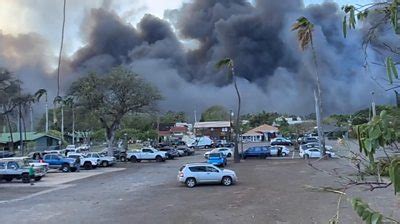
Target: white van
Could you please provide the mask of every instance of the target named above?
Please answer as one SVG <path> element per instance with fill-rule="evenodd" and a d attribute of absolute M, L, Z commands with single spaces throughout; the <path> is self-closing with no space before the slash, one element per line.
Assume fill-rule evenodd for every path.
<path fill-rule="evenodd" d="M 188 147 L 193 148 L 212 148 L 213 144 L 213 141 L 207 136 L 203 136 L 201 137 L 196 137 L 194 141 L 190 143 L 188 143 Z"/>

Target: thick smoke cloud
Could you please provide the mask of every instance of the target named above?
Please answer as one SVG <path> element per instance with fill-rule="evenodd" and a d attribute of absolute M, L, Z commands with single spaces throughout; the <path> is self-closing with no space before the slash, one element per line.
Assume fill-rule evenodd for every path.
<path fill-rule="evenodd" d="M 296 34 L 290 30 L 292 23 L 300 16 L 305 16 L 315 23 L 314 37 L 323 92 L 324 113 L 348 112 L 368 106 L 370 91 L 380 92 L 377 86 L 363 70 L 363 53 L 360 45 L 362 41 L 361 33 L 353 32 L 346 40 L 341 36 L 341 15 L 338 4 L 326 3 L 305 7 L 301 0 L 259 0 L 252 4 L 245 0 L 195 0 L 185 4 L 179 9 L 165 12 L 166 21 L 146 14 L 136 26 L 129 24 L 109 7 L 94 8 L 86 15 L 81 30 L 85 45 L 70 58 L 65 60 L 66 85 L 89 71 L 104 73 L 114 66 L 123 65 L 142 75 L 160 89 L 166 99 L 159 104 L 163 110 L 183 110 L 191 114 L 193 110 L 199 111 L 214 104 L 222 104 L 234 109 L 236 102 L 235 93 L 226 72 L 216 70 L 215 63 L 226 56 L 234 59 L 240 88 L 243 95 L 243 107 L 245 112 L 253 112 L 262 110 L 301 114 L 312 113 L 314 108 L 313 91 L 315 87 L 314 68 L 309 51 L 301 52 L 296 41 Z M 386 94 L 382 94 L 381 103 L 392 101 Z M 195 46 L 186 46 L 183 41 L 196 42 Z M 41 66 L 47 63 L 39 62 Z"/>

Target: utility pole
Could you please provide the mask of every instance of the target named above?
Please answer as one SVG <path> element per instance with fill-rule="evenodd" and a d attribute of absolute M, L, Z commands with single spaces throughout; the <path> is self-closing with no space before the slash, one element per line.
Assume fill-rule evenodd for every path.
<path fill-rule="evenodd" d="M 62 143 L 63 145 L 64 135 L 64 113 L 63 106 L 63 102 L 61 102 L 61 118 L 62 116 L 61 123 L 61 137 Z"/>
<path fill-rule="evenodd" d="M 74 106 L 72 106 L 72 144 L 75 145 L 75 113 Z"/>
<path fill-rule="evenodd" d="M 48 108 L 48 100 L 47 91 L 45 96 L 46 96 L 45 108 L 46 110 L 46 125 L 45 129 L 46 133 L 47 134 L 49 130 L 49 123 Z"/>
<path fill-rule="evenodd" d="M 372 108 L 372 117 L 373 119 L 376 115 L 376 107 L 374 99 L 374 92 L 373 91 L 371 92 L 372 98 L 372 104 L 371 102 Z"/>
<path fill-rule="evenodd" d="M 33 125 L 34 127 L 33 122 L 33 109 L 31 105 L 30 108 L 30 131 L 33 132 L 34 130 L 32 129 L 34 129 Z"/>
<path fill-rule="evenodd" d="M 195 109 L 194 111 L 194 118 L 195 124 L 197 121 L 197 113 Z"/>

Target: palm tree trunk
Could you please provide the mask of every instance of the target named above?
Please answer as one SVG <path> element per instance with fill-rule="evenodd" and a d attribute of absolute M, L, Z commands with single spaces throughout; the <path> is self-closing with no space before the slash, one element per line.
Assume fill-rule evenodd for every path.
<path fill-rule="evenodd" d="M 46 101 L 45 105 L 46 115 L 46 123 L 45 132 L 48 133 L 49 129 L 49 123 L 48 108 L 48 103 L 47 92 L 46 94 Z"/>
<path fill-rule="evenodd" d="M 13 133 L 12 130 L 11 122 L 9 116 L 7 112 L 6 114 L 5 114 L 8 127 L 10 136 L 10 138 L 12 146 L 10 149 L 14 150 L 13 151 L 15 150 L 14 145 L 14 141 L 12 133 Z"/>
<path fill-rule="evenodd" d="M 233 65 L 231 69 L 232 73 L 232 76 L 234 84 L 235 89 L 237 94 L 238 100 L 237 116 L 236 119 L 235 135 L 234 144 L 235 142 L 234 155 L 234 161 L 235 163 L 239 163 L 240 162 L 239 149 L 238 142 L 240 130 L 240 116 L 241 102 L 241 98 L 240 93 L 238 89 L 234 68 Z"/>
<path fill-rule="evenodd" d="M 24 131 L 24 139 L 22 141 L 22 145 L 24 145 L 25 141 L 26 143 L 27 137 L 26 125 L 24 116 L 21 114 L 21 118 Z"/>
<path fill-rule="evenodd" d="M 30 108 L 30 131 L 33 132 L 34 131 L 33 118 L 33 109 L 31 105 Z"/>
<path fill-rule="evenodd" d="M 64 138 L 64 111 L 63 104 L 61 104 L 61 139 L 63 142 Z"/>
<path fill-rule="evenodd" d="M 316 84 L 317 91 L 316 98 L 316 103 L 318 108 L 316 108 L 317 127 L 318 129 L 318 140 L 322 150 L 321 156 L 323 157 L 326 155 L 325 140 L 324 133 L 322 125 L 322 107 L 320 79 L 318 69 L 318 65 L 316 53 L 314 46 L 312 36 L 310 40 L 311 45 L 313 60 L 315 66 Z"/>
<path fill-rule="evenodd" d="M 72 108 L 72 143 L 74 146 L 75 142 L 75 111 L 73 106 Z"/>

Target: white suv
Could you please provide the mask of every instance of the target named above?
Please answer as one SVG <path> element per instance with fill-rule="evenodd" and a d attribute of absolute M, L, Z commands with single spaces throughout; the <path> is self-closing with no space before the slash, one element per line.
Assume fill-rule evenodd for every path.
<path fill-rule="evenodd" d="M 204 163 L 190 163 L 192 164 L 187 164 L 180 168 L 179 172 L 177 177 L 179 182 L 186 184 L 187 187 L 191 188 L 198 184 L 203 183 L 220 183 L 226 186 L 229 186 L 236 182 L 237 182 L 237 177 L 234 171 L 226 169 L 221 169 L 213 165 Z"/>

